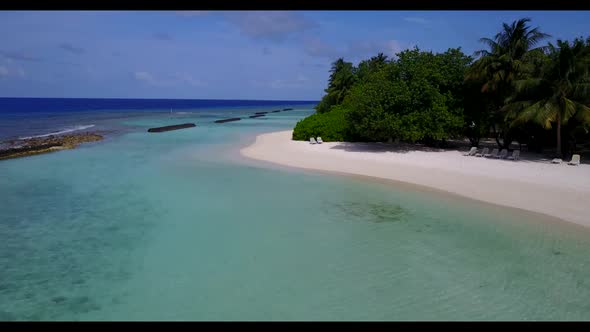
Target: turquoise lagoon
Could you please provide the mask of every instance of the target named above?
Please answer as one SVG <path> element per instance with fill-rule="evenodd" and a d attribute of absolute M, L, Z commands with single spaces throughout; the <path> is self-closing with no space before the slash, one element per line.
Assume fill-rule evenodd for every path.
<path fill-rule="evenodd" d="M 590 320 L 590 230 L 533 214 L 498 207 L 408 186 L 271 166 L 239 157 L 239 148 L 250 144 L 258 133 L 288 129 L 313 111 L 299 108 L 291 112 L 271 113 L 268 117 L 214 125 L 213 118 L 197 112 L 175 115 L 161 113 L 117 120 L 117 128 L 129 128 L 100 142 L 82 145 L 78 149 L 0 162 L 0 320 Z M 148 135 L 147 127 L 195 121 L 197 128 Z M 229 116 L 252 114 L 250 109 L 219 110 Z"/>

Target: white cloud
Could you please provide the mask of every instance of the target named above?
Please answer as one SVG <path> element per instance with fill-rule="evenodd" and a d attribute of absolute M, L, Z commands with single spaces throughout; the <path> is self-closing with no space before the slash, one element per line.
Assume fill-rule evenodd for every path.
<path fill-rule="evenodd" d="M 25 71 L 21 68 L 20 67 L 15 69 L 15 75 L 20 78 L 24 78 L 25 76 Z"/>
<path fill-rule="evenodd" d="M 305 38 L 303 45 L 303 50 L 309 55 L 315 57 L 327 58 L 331 61 L 341 57 L 349 61 L 358 61 L 367 59 L 380 53 L 383 53 L 391 58 L 404 49 L 400 42 L 394 39 L 386 40 L 359 40 L 351 41 L 344 47 L 340 47 L 328 43 L 316 37 Z"/>
<path fill-rule="evenodd" d="M 25 72 L 22 68 L 18 67 L 9 67 L 4 65 L 0 65 L 0 79 L 12 77 L 21 79 L 25 77 Z"/>
<path fill-rule="evenodd" d="M 133 75 L 136 80 L 141 81 L 147 83 L 151 85 L 160 85 L 157 83 L 159 83 L 150 73 L 143 71 L 136 71 L 138 72 L 134 72 Z"/>
<path fill-rule="evenodd" d="M 176 15 L 184 17 L 195 17 L 208 15 L 211 12 L 209 11 L 190 10 L 185 10 L 187 11 L 175 11 Z"/>
<path fill-rule="evenodd" d="M 58 45 L 58 47 L 68 52 L 78 55 L 85 53 L 85 49 L 79 46 L 71 44 L 72 43 L 62 43 Z"/>
<path fill-rule="evenodd" d="M 429 22 L 430 21 L 426 19 L 421 17 L 405 17 L 404 20 L 408 22 L 422 24 L 428 24 Z"/>
<path fill-rule="evenodd" d="M 398 40 L 391 39 L 390 40 L 380 41 L 370 41 L 364 40 L 351 42 L 348 49 L 347 56 L 356 61 L 361 60 L 367 59 L 378 54 L 379 53 L 383 53 L 389 57 L 395 57 L 395 54 L 403 50 L 403 48 Z"/>
<path fill-rule="evenodd" d="M 238 27 L 241 33 L 252 38 L 259 39 L 264 39 L 277 42 L 282 41 L 295 34 L 300 33 L 317 26 L 318 25 L 298 12 L 276 11 L 250 11 L 224 13 L 224 17 L 231 23 Z"/>
<path fill-rule="evenodd" d="M 383 43 L 384 54 L 388 55 L 390 57 L 394 57 L 396 53 L 398 53 L 403 50 L 402 46 L 400 44 L 397 40 L 388 40 L 384 42 Z"/>
<path fill-rule="evenodd" d="M 10 60 L 23 61 L 40 61 L 41 59 L 34 56 L 32 56 L 23 52 L 17 51 L 6 51 L 0 50 L 0 56 L 2 56 L 6 59 Z"/>
<path fill-rule="evenodd" d="M 198 87 L 207 86 L 206 82 L 196 79 L 189 74 L 184 73 L 182 74 L 177 74 L 175 77 L 176 81 L 187 84 L 194 87 Z"/>
<path fill-rule="evenodd" d="M 300 88 L 306 86 L 310 81 L 308 78 L 303 75 L 299 74 L 296 79 L 288 80 L 275 80 L 270 83 L 270 87 L 275 89 L 290 88 Z"/>
<path fill-rule="evenodd" d="M 168 41 L 172 41 L 174 38 L 169 33 L 165 32 L 157 32 L 153 34 L 153 38 L 154 38 L 158 40 Z"/>
<path fill-rule="evenodd" d="M 318 57 L 335 58 L 342 55 L 342 52 L 338 50 L 335 46 L 328 43 L 324 41 L 317 37 L 307 37 L 303 42 L 303 48 L 306 53 L 311 56 Z"/>
<path fill-rule="evenodd" d="M 0 78 L 7 77 L 9 74 L 8 69 L 4 66 L 0 66 Z"/>
<path fill-rule="evenodd" d="M 150 73 L 145 71 L 137 71 L 133 73 L 133 77 L 137 80 L 153 86 L 170 86 L 187 85 L 195 87 L 200 87 L 208 85 L 200 80 L 196 79 L 189 74 L 183 73 L 178 73 L 174 75 L 162 78 L 161 77 L 157 77 Z"/>

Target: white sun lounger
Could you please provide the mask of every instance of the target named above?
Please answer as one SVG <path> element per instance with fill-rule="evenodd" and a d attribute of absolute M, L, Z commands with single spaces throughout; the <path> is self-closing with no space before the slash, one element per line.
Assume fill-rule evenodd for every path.
<path fill-rule="evenodd" d="M 323 141 L 321 137 L 317 137 L 317 143 L 319 144 L 323 143 Z"/>
<path fill-rule="evenodd" d="M 465 156 L 472 156 L 476 154 L 477 148 L 475 147 L 471 147 L 470 151 L 466 153 L 462 154 Z"/>
<path fill-rule="evenodd" d="M 558 158 L 554 158 L 551 162 L 554 164 L 560 164 L 562 163 L 562 159 Z"/>
<path fill-rule="evenodd" d="M 317 140 L 316 142 L 315 138 L 311 137 L 310 140 L 310 144 L 317 144 Z"/>
<path fill-rule="evenodd" d="M 570 162 L 568 162 L 568 165 L 574 165 L 576 166 L 580 164 L 580 155 L 578 154 L 574 154 Z"/>
<path fill-rule="evenodd" d="M 488 154 L 489 150 L 489 148 L 485 148 L 480 152 L 482 153 L 476 153 L 475 156 L 478 157 L 482 157 L 487 154 Z"/>
<path fill-rule="evenodd" d="M 512 155 L 507 157 L 507 159 L 513 160 L 515 161 L 519 160 L 520 150 L 514 150 Z"/>
<path fill-rule="evenodd" d="M 483 155 L 485 156 L 483 157 L 492 158 L 496 158 L 498 155 L 498 149 L 496 148 L 494 148 L 491 153 Z"/>
<path fill-rule="evenodd" d="M 501 159 L 503 159 L 507 157 L 507 155 L 508 151 L 506 149 L 502 149 L 500 152 L 500 154 L 496 156 L 496 158 Z"/>

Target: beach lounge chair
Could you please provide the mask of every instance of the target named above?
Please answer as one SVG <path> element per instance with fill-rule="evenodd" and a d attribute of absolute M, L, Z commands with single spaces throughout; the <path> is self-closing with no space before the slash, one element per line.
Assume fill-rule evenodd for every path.
<path fill-rule="evenodd" d="M 488 154 L 489 150 L 489 148 L 485 148 L 480 152 L 482 153 L 476 153 L 475 156 L 478 157 L 482 157 L 487 154 Z"/>
<path fill-rule="evenodd" d="M 317 143 L 319 144 L 323 143 L 323 141 L 321 137 L 317 137 Z"/>
<path fill-rule="evenodd" d="M 502 159 L 503 159 L 507 157 L 508 151 L 506 149 L 502 149 L 500 152 L 500 154 L 495 158 Z"/>
<path fill-rule="evenodd" d="M 316 138 L 310 137 L 310 144 L 317 144 L 317 141 L 314 139 Z"/>
<path fill-rule="evenodd" d="M 483 155 L 485 156 L 483 157 L 492 158 L 496 158 L 498 155 L 498 149 L 496 148 L 494 148 L 491 153 Z"/>
<path fill-rule="evenodd" d="M 507 157 L 507 159 L 513 160 L 515 161 L 519 160 L 520 150 L 514 150 L 512 155 Z"/>
<path fill-rule="evenodd" d="M 472 156 L 476 154 L 477 148 L 475 147 L 471 147 L 470 151 L 466 153 L 462 154 L 465 156 Z"/>
<path fill-rule="evenodd" d="M 570 162 L 568 162 L 568 165 L 574 165 L 576 166 L 580 164 L 580 155 L 578 154 L 574 154 Z"/>
<path fill-rule="evenodd" d="M 551 162 L 554 164 L 560 164 L 562 163 L 562 159 L 558 158 L 554 158 Z"/>

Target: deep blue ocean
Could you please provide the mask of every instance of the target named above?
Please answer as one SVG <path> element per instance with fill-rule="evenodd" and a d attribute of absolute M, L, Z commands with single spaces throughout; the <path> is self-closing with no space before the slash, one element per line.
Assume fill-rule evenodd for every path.
<path fill-rule="evenodd" d="M 0 141 L 58 133 L 65 133 L 88 129 L 95 130 L 115 130 L 120 129 L 113 120 L 120 120 L 126 118 L 141 117 L 149 113 L 156 115 L 161 113 L 184 114 L 197 112 L 206 117 L 223 117 L 222 111 L 233 110 L 254 109 L 259 108 L 264 110 L 275 107 L 292 107 L 306 105 L 315 105 L 318 101 L 242 100 L 186 99 L 107 99 L 85 98 L 0 98 Z"/>

